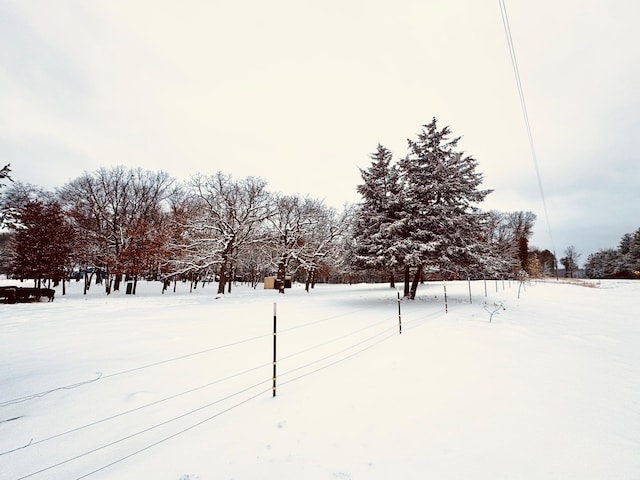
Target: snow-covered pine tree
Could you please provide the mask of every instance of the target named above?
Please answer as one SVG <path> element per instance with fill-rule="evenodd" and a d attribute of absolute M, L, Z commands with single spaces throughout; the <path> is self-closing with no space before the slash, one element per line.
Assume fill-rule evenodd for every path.
<path fill-rule="evenodd" d="M 408 140 L 409 152 L 398 164 L 404 186 L 403 199 L 403 237 L 402 245 L 405 252 L 405 265 L 415 267 L 415 275 L 409 294 L 410 298 L 415 298 L 418 283 L 424 272 L 457 273 L 466 272 L 481 260 L 483 248 L 480 232 L 482 215 L 477 206 L 492 191 L 479 189 L 483 179 L 482 175 L 476 171 L 477 160 L 457 150 L 460 137 L 449 139 L 450 133 L 449 126 L 438 130 L 437 121 L 434 117 L 430 124 L 424 126 L 416 141 Z"/>
<path fill-rule="evenodd" d="M 354 227 L 354 263 L 356 268 L 379 269 L 387 269 L 392 286 L 394 281 L 393 277 L 395 269 L 402 264 L 403 255 L 398 248 L 400 237 L 401 217 L 400 213 L 402 186 L 397 166 L 393 164 L 392 152 L 382 145 L 378 144 L 376 152 L 370 155 L 371 165 L 368 169 L 360 171 L 364 183 L 357 186 L 357 190 L 362 198 L 356 213 Z"/>
<path fill-rule="evenodd" d="M 618 249 L 608 248 L 589 255 L 585 263 L 585 273 L 588 278 L 598 278 L 596 279 L 623 277 L 627 276 L 624 266 L 624 257 Z"/>

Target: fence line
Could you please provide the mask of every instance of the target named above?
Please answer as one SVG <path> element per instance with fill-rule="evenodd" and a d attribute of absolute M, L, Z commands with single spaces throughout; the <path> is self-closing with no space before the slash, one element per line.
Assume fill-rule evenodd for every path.
<path fill-rule="evenodd" d="M 282 382 L 280 386 L 286 385 L 348 360 L 380 344 L 396 335 L 400 318 L 400 303 L 398 299 L 398 312 L 397 317 L 391 314 L 374 323 L 285 356 L 280 361 L 287 360 L 383 325 L 390 325 L 376 333 L 331 353 L 288 370 L 280 374 L 283 378 L 316 366 L 318 367 Z M 266 378 L 259 382 L 196 408 L 105 444 L 63 460 L 17 479 L 22 480 L 48 471 L 174 422 L 256 389 L 272 380 Z M 266 367 L 273 362 L 268 362 L 181 392 L 147 404 L 98 420 L 34 442 L 33 439 L 26 445 L 0 454 L 4 455 L 49 441 L 114 419 L 194 392 L 255 371 Z M 269 337 L 269 333 L 144 365 L 107 375 L 100 374 L 98 378 L 49 390 L 0 403 L 0 407 L 33 399 L 63 389 L 73 389 L 106 378 L 116 377 L 144 369 L 162 365 L 218 350 Z M 266 388 L 210 416 L 172 434 L 162 438 L 81 476 L 79 480 L 101 471 L 182 434 L 216 418 L 272 390 L 272 388 Z M 413 311 L 408 315 L 404 313 L 405 318 L 404 323 L 412 329 L 443 313 L 435 311 L 426 315 Z M 353 314 L 363 309 L 358 309 L 281 330 L 279 334 L 289 332 Z M 471 288 L 469 283 L 469 294 L 471 299 Z M 321 364 L 332 359 L 329 363 Z"/>
<path fill-rule="evenodd" d="M 266 382 L 266 379 L 260 382 L 229 395 L 177 416 L 134 433 L 108 443 L 99 447 L 94 448 L 62 461 L 18 478 L 17 480 L 22 480 L 66 464 L 96 452 L 120 443 L 168 424 L 213 406 L 224 401 L 258 387 Z M 222 413 L 219 413 L 208 418 L 213 419 Z M 233 407 L 238 406 L 245 402 L 241 402 Z M 198 425 L 205 422 L 199 422 L 195 425 Z M 186 431 L 191 428 L 183 430 Z"/>
<path fill-rule="evenodd" d="M 170 396 L 112 415 L 78 427 L 38 440 L 34 442 L 33 439 L 27 444 L 9 451 L 1 452 L 0 457 L 31 446 L 35 446 L 60 437 L 83 430 L 120 417 L 175 399 L 180 397 L 209 387 L 252 372 L 268 366 L 271 363 L 266 363 L 210 382 Z"/>

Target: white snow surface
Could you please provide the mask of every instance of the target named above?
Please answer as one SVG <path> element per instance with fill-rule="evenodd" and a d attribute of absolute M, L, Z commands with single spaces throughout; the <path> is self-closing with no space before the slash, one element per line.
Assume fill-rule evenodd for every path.
<path fill-rule="evenodd" d="M 419 287 L 417 300 L 398 300 L 397 291 L 386 284 L 318 285 L 308 294 L 298 284 L 284 294 L 237 284 L 229 295 L 219 296 L 213 283 L 190 293 L 188 283 L 161 294 L 161 284 L 142 282 L 135 297 L 118 291 L 109 296 L 97 285 L 84 297 L 80 283 L 72 283 L 64 297 L 59 288 L 53 303 L 0 305 L 0 479 L 160 479 L 173 480 L 264 479 L 640 479 L 640 280 L 567 283 L 550 280 L 523 286 L 507 281 L 446 282 L 448 314 L 444 302 L 445 283 L 430 281 Z M 274 316 L 277 323 L 277 396 L 272 395 Z"/>

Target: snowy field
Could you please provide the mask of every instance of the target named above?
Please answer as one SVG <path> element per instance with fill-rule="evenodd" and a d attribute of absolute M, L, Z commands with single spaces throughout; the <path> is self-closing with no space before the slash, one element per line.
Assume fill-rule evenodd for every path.
<path fill-rule="evenodd" d="M 95 285 L 85 298 L 80 283 L 73 283 L 64 298 L 59 291 L 53 303 L 0 305 L 0 479 L 115 479 L 119 480 L 328 479 L 640 479 L 640 281 L 610 281 L 570 284 L 552 281 L 527 285 L 519 294 L 517 283 L 472 281 L 470 304 L 468 282 L 447 282 L 448 314 L 445 310 L 443 282 L 421 284 L 416 301 L 400 301 L 388 285 L 319 285 L 309 295 L 298 285 L 283 295 L 239 285 L 223 298 L 216 298 L 214 284 L 190 293 L 187 283 L 162 295 L 160 283 L 139 283 L 137 296 L 116 293 L 108 297 Z M 277 397 L 272 395 L 274 301 L 277 326 Z"/>

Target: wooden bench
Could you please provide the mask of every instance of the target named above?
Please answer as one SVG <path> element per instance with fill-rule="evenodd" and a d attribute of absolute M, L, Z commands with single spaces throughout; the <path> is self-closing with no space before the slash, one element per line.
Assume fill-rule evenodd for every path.
<path fill-rule="evenodd" d="M 0 287 L 0 299 L 4 299 L 4 303 L 31 302 L 35 302 L 40 301 L 41 298 L 46 297 L 49 302 L 54 301 L 55 290 L 47 288 L 27 288 L 12 286 Z"/>
<path fill-rule="evenodd" d="M 3 303 L 7 303 L 11 304 L 16 303 L 16 295 L 15 295 L 17 287 L 0 287 L 0 297 L 3 301 Z"/>

